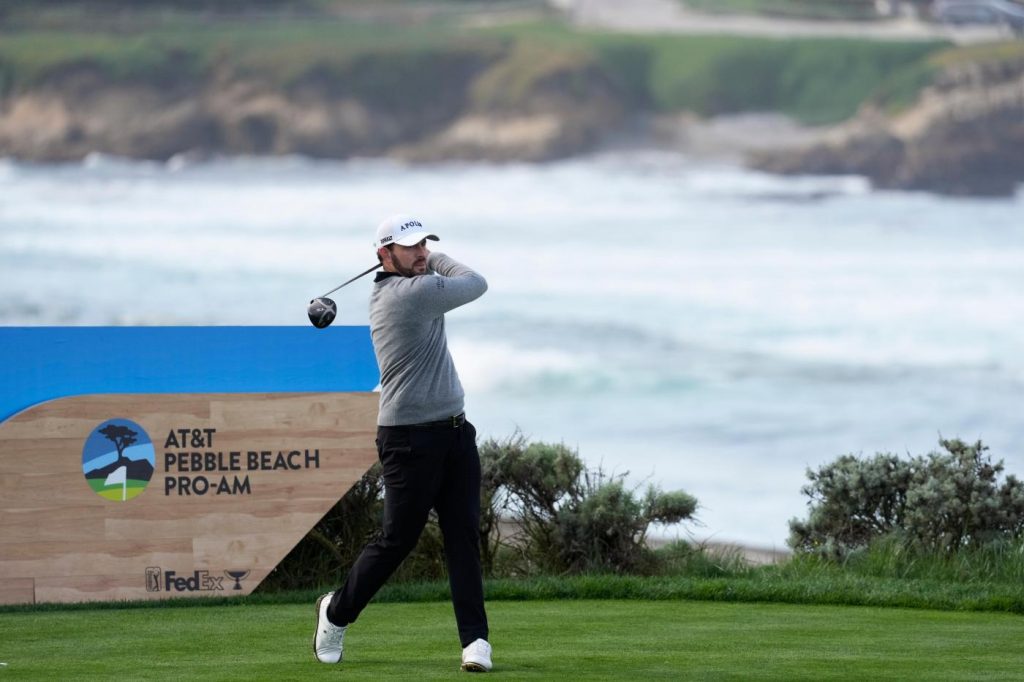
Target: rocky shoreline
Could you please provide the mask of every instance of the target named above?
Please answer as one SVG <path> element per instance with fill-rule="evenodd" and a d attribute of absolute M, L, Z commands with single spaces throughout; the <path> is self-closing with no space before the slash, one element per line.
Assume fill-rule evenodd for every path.
<path fill-rule="evenodd" d="M 361 78 L 372 65 L 353 63 L 350 73 L 320 73 L 315 69 L 284 85 L 227 68 L 215 69 L 200 79 L 168 78 L 158 81 L 122 81 L 111 79 L 90 64 L 70 64 L 30 89 L 0 97 L 0 156 L 39 162 L 78 160 L 94 152 L 136 159 L 165 160 L 173 156 L 303 155 L 315 158 L 386 157 L 425 162 L 449 159 L 492 161 L 542 161 L 571 156 L 594 148 L 623 121 L 626 107 L 605 76 L 591 64 L 557 64 L 530 82 L 528 90 L 510 101 L 496 101 L 475 93 L 487 79 L 499 82 L 490 88 L 501 92 L 503 54 L 488 59 L 470 51 L 445 54 L 431 79 L 405 98 L 399 90 L 382 98 L 379 88 L 358 92 L 342 84 Z M 584 87 L 565 87 L 569 80 Z"/>
<path fill-rule="evenodd" d="M 628 139 L 630 144 L 674 149 L 697 156 L 729 158 L 769 172 L 793 174 L 857 174 L 867 176 L 876 187 L 921 190 L 953 195 L 1010 196 L 1024 180 L 1024 60 L 948 67 L 911 108 L 891 117 L 867 105 L 849 122 L 829 128 L 803 129 L 774 114 L 742 115 L 704 121 L 687 113 L 654 116 L 626 100 L 593 64 L 563 64 L 533 81 L 528 92 L 511 103 L 470 97 L 484 77 L 494 78 L 494 64 L 468 54 L 447 64 L 442 90 L 421 98 L 414 106 L 378 101 L 338 89 L 335 78 L 310 73 L 285 88 L 233 72 L 215 70 L 201 80 L 167 80 L 163 82 L 118 82 L 86 64 L 71 66 L 35 87 L 0 98 L 0 156 L 39 162 L 80 160 L 94 151 L 128 158 L 165 160 L 174 156 L 303 155 L 315 158 L 387 157 L 416 162 L 458 160 L 542 162 L 589 152 L 614 140 Z"/>
<path fill-rule="evenodd" d="M 752 166 L 775 173 L 828 174 L 857 174 L 867 176 L 877 188 L 919 190 L 962 196 L 1012 196 L 1024 180 L 1024 60 L 976 64 L 963 64 L 945 69 L 931 86 L 925 89 L 915 105 L 898 115 L 888 116 L 873 107 L 864 107 L 853 119 L 823 135 L 821 140 L 795 149 L 755 152 L 749 157 Z"/>

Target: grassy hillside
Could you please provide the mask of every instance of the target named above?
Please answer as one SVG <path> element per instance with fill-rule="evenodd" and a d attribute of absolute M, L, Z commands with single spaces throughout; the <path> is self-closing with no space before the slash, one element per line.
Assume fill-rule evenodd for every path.
<path fill-rule="evenodd" d="M 900 43 L 839 39 L 781 40 L 732 36 L 644 36 L 571 32 L 553 25 L 535 25 L 506 30 L 503 34 L 538 51 L 575 50 L 593 56 L 634 100 L 657 111 L 689 110 L 703 115 L 772 110 L 784 112 L 808 124 L 841 121 L 854 113 L 861 103 L 881 91 L 899 91 L 911 100 L 924 81 L 907 75 L 928 72 L 927 58 L 949 46 L 943 43 Z"/>
<path fill-rule="evenodd" d="M 489 29 L 463 29 L 452 19 L 403 26 L 306 19 L 219 23 L 204 23 L 183 14 L 135 27 L 130 31 L 30 30 L 0 33 L 0 93 L 9 93 L 53 81 L 72 68 L 89 67 L 114 80 L 191 81 L 208 77 L 215 69 L 254 75 L 283 86 L 316 71 L 363 96 L 394 99 L 388 95 L 422 83 L 423 70 L 449 68 L 452 54 L 481 65 L 502 64 L 474 88 L 471 102 L 484 107 L 509 106 L 513 108 L 553 71 L 591 73 L 596 69 L 610 79 L 629 108 L 662 112 L 686 109 L 704 115 L 757 110 L 779 110 L 808 123 L 834 122 L 850 116 L 862 102 L 880 92 L 893 100 L 908 101 L 932 72 L 927 59 L 947 46 L 939 43 L 875 43 L 853 40 L 781 40 L 701 36 L 644 36 L 574 32 L 551 22 Z M 587 79 L 562 79 L 561 87 L 587 87 Z"/>
<path fill-rule="evenodd" d="M 420 55 L 432 55 L 468 46 L 485 54 L 492 48 L 487 41 L 474 40 L 472 36 L 456 36 L 450 31 L 429 26 L 404 28 L 382 25 L 368 27 L 351 24 L 305 20 L 282 23 L 254 22 L 235 27 L 180 19 L 126 35 L 115 32 L 27 31 L 0 35 L 0 66 L 6 75 L 6 91 L 28 88 L 44 83 L 73 65 L 89 65 L 114 80 L 157 80 L 171 76 L 190 78 L 207 76 L 216 67 L 229 67 L 260 75 L 281 85 L 302 72 L 320 66 L 344 66 L 359 58 L 378 60 L 386 67 L 394 62 L 400 71 L 403 58 Z"/>

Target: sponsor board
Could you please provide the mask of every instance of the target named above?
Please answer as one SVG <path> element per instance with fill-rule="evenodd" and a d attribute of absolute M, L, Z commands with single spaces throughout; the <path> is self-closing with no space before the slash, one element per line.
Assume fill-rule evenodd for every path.
<path fill-rule="evenodd" d="M 248 327 L 70 327 L 66 328 L 0 328 L 0 533 L 0 603 L 107 601 L 250 593 L 376 460 L 375 438 L 378 395 L 371 391 L 379 380 L 368 328 Z"/>
<path fill-rule="evenodd" d="M 41 403 L 0 424 L 0 603 L 97 601 L 249 594 L 376 460 L 374 441 L 378 396 L 372 392 L 331 394 L 166 394 L 70 397 Z"/>

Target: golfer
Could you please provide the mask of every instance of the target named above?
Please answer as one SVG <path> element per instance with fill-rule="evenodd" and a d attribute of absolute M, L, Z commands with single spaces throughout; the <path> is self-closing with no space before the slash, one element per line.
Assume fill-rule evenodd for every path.
<path fill-rule="evenodd" d="M 482 586 L 479 528 L 481 474 L 475 428 L 464 418 L 464 393 L 447 347 L 444 314 L 481 296 L 488 286 L 483 277 L 448 256 L 428 251 L 427 240 L 439 240 L 417 219 L 405 215 L 388 218 L 377 228 L 375 246 L 384 270 L 376 276 L 369 306 L 371 335 L 381 375 L 381 390 L 376 443 L 385 486 L 382 534 L 363 549 L 340 589 L 322 596 L 317 603 L 317 628 L 314 640 L 315 656 L 323 663 L 337 663 L 342 659 L 344 632 L 417 543 L 432 508 L 436 510 L 443 539 L 450 586 L 462 652 L 462 671 L 489 672 L 492 664 Z"/>

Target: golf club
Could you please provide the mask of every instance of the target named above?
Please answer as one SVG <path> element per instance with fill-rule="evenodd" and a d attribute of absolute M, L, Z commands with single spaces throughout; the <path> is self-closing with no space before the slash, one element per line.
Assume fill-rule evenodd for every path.
<path fill-rule="evenodd" d="M 327 292 L 320 297 L 315 298 L 311 300 L 307 308 L 307 313 L 311 323 L 317 328 L 321 329 L 325 328 L 331 324 L 337 315 L 337 307 L 334 301 L 327 296 L 332 293 L 358 279 L 368 274 L 381 267 L 381 262 L 348 280 Z"/>

